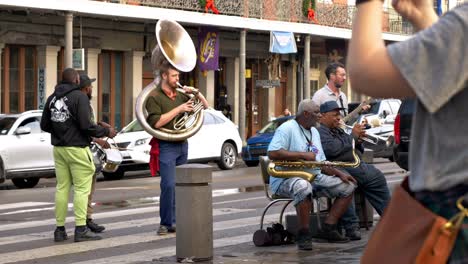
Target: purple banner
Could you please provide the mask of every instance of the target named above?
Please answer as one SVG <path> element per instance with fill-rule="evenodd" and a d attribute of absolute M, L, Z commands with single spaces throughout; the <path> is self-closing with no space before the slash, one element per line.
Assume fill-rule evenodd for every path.
<path fill-rule="evenodd" d="M 204 27 L 200 27 L 198 37 L 198 65 L 201 71 L 217 70 L 219 67 L 219 34 L 218 29 L 214 28 Z"/>

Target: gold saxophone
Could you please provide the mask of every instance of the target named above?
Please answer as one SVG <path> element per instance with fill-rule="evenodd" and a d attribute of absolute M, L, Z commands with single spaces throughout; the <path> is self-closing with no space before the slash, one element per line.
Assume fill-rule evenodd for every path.
<path fill-rule="evenodd" d="M 270 161 L 267 170 L 269 175 L 280 178 L 286 178 L 299 177 L 311 182 L 315 179 L 316 175 L 312 173 L 304 171 L 304 169 L 308 169 L 326 167 L 346 167 L 355 168 L 360 165 L 360 159 L 355 152 L 354 145 L 354 140 L 353 142 L 353 148 L 352 152 L 354 160 L 353 162 L 327 161 L 306 161 L 302 160 L 292 161 L 278 160 L 280 161 Z M 281 166 L 283 170 L 277 170 L 276 167 Z"/>

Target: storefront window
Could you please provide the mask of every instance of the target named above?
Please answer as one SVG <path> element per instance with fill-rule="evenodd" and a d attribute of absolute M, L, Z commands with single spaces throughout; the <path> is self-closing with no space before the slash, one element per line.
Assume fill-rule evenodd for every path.
<path fill-rule="evenodd" d="M 36 52 L 35 47 L 27 46 L 21 46 L 9 45 L 4 48 L 2 59 L 2 112 L 9 113 L 18 113 L 37 108 L 37 102 L 36 97 L 37 93 L 36 89 L 37 85 L 36 80 L 36 73 L 37 69 L 36 64 Z"/>

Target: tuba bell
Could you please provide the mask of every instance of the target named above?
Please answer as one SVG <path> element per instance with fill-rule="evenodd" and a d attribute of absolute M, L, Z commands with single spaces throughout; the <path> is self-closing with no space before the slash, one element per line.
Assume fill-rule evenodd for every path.
<path fill-rule="evenodd" d="M 157 43 L 152 52 L 151 61 L 155 80 L 141 91 L 136 100 L 135 109 L 136 118 L 146 132 L 155 137 L 161 140 L 170 141 L 182 141 L 190 137 L 200 130 L 203 120 L 202 102 L 195 102 L 194 108 L 196 111 L 189 113 L 185 113 L 182 118 L 183 122 L 176 122 L 178 125 L 176 129 L 170 129 L 162 128 L 156 129 L 152 127 L 147 123 L 146 119 L 148 115 L 146 108 L 146 103 L 149 96 L 157 87 L 161 80 L 159 69 L 163 62 L 167 61 L 178 70 L 182 72 L 190 72 L 195 66 L 197 57 L 195 47 L 191 38 L 181 25 L 174 21 L 168 20 L 159 20 L 156 25 L 155 31 Z"/>

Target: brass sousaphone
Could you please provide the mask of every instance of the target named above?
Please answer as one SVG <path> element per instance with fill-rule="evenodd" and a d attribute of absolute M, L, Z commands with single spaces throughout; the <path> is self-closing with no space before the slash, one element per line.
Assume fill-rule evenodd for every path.
<path fill-rule="evenodd" d="M 179 71 L 184 72 L 192 71 L 195 66 L 197 57 L 195 47 L 191 38 L 181 25 L 174 21 L 166 20 L 159 20 L 156 25 L 155 29 L 157 44 L 153 50 L 151 59 L 155 80 L 144 88 L 137 97 L 135 108 L 136 118 L 146 132 L 155 137 L 161 140 L 170 141 L 182 141 L 190 137 L 200 130 L 203 120 L 203 104 L 199 101 L 194 103 L 194 111 L 178 118 L 174 121 L 177 125 L 175 129 L 170 129 L 162 128 L 156 129 L 152 127 L 147 123 L 146 119 L 148 115 L 146 108 L 146 102 L 151 93 L 156 89 L 161 80 L 159 70 L 162 63 L 166 60 Z"/>

